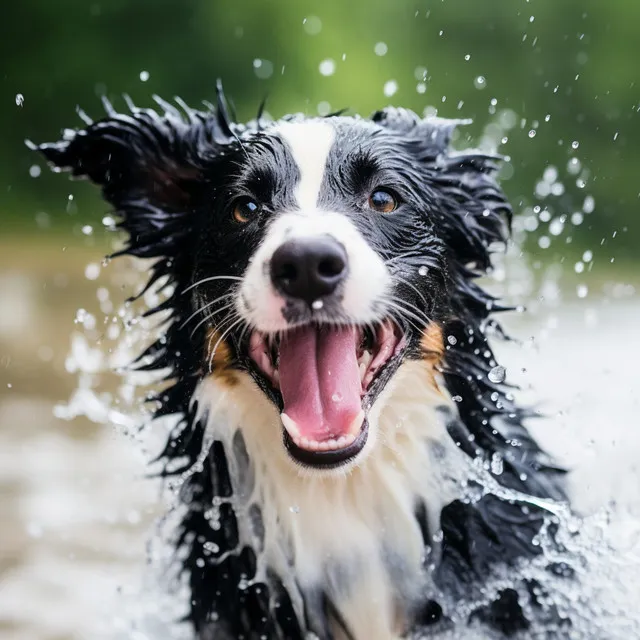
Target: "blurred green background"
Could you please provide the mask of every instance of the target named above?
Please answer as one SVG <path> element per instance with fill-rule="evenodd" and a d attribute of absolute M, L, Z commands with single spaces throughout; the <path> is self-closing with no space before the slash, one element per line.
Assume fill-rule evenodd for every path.
<path fill-rule="evenodd" d="M 555 394 L 559 410 L 546 441 L 576 454 L 578 445 L 608 438 L 623 444 L 611 452 L 611 473 L 584 466 L 585 488 L 589 478 L 614 478 L 627 459 L 637 465 L 638 444 L 621 433 L 637 434 L 637 336 L 640 227 L 637 214 L 640 166 L 640 93 L 637 44 L 640 13 L 639 0 L 62 0 L 6 1 L 0 7 L 0 518 L 0 636 L 9 640 L 82 640 L 101 637 L 95 625 L 123 608 L 109 599 L 133 581 L 124 577 L 143 558 L 147 527 L 157 507 L 157 496 L 144 482 L 132 483 L 133 474 L 143 475 L 140 463 L 129 459 L 138 449 L 115 435 L 109 407 L 131 413 L 131 388 L 108 373 L 114 368 L 104 354 L 118 353 L 127 323 L 118 311 L 126 296 L 137 291 L 141 275 L 123 260 L 101 266 L 114 238 L 102 228 L 109 209 L 90 185 L 53 174 L 24 144 L 25 137 L 39 142 L 58 139 L 64 127 L 78 127 L 77 104 L 96 119 L 102 112 L 99 96 L 106 95 L 122 110 L 127 92 L 139 106 L 151 106 L 153 93 L 169 99 L 177 94 L 194 106 L 214 99 L 215 80 L 220 77 L 242 120 L 254 116 L 263 97 L 273 118 L 299 110 L 313 116 L 346 107 L 365 115 L 390 103 L 475 122 L 462 130 L 455 144 L 495 148 L 507 157 L 500 175 L 516 210 L 515 235 L 526 247 L 526 256 L 494 274 L 509 301 L 525 302 L 530 313 L 512 315 L 527 349 L 518 351 L 509 368 L 510 379 L 526 371 L 534 351 L 543 353 L 534 380 L 541 398 Z M 631 491 L 638 481 L 620 475 L 620 486 Z M 608 451 L 606 443 L 593 449 L 595 460 Z M 562 431 L 563 416 L 579 428 Z"/>
<path fill-rule="evenodd" d="M 178 94 L 193 106 L 214 98 L 215 79 L 221 78 L 242 119 L 250 118 L 266 95 L 268 111 L 274 118 L 294 110 L 314 114 L 347 107 L 365 115 L 387 104 L 404 105 L 422 113 L 426 106 L 436 107 L 440 116 L 474 118 L 459 144 L 478 143 L 486 130 L 495 140 L 507 139 L 498 148 L 512 160 L 503 173 L 505 187 L 517 208 L 538 204 L 552 211 L 526 226 L 538 235 L 563 235 L 545 255 L 567 252 L 567 235 L 578 252 L 606 244 L 602 258 L 633 259 L 640 232 L 637 217 L 640 164 L 640 99 L 636 43 L 640 4 L 634 0 L 393 0 L 328 1 L 294 0 L 112 0 L 101 2 L 74 0 L 6 2 L 0 24 L 1 95 L 0 194 L 3 228 L 51 237 L 52 230 L 79 234 L 83 224 L 99 224 L 106 209 L 87 185 L 72 184 L 49 173 L 23 143 L 25 138 L 41 141 L 56 139 L 62 128 L 78 126 L 75 105 L 80 105 L 94 118 L 101 114 L 99 96 L 105 94 L 123 109 L 122 93 L 129 93 L 139 106 L 150 106 L 154 92 L 168 99 Z M 570 214 L 581 211 L 586 194 L 595 198 L 582 218 Z M 548 164 L 558 169 L 546 174 L 547 185 L 538 185 Z M 547 227 L 557 216 L 562 218 L 550 232 Z M 566 172 L 573 157 L 575 172 Z"/>

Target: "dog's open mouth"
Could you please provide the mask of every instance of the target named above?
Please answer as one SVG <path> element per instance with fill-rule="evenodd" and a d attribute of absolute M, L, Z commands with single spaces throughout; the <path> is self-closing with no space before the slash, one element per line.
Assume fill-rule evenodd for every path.
<path fill-rule="evenodd" d="M 326 325 L 309 324 L 291 329 L 278 338 L 255 331 L 250 338 L 249 355 L 259 370 L 282 396 L 283 411 L 281 415 L 285 445 L 291 456 L 305 465 L 328 467 L 337 466 L 355 457 L 366 444 L 368 432 L 365 399 L 377 380 L 403 350 L 406 343 L 404 334 L 395 322 L 387 319 L 374 330 L 358 326 Z"/>

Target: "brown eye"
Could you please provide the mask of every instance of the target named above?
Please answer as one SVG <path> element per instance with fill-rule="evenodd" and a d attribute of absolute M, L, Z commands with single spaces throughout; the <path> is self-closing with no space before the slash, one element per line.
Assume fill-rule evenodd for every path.
<path fill-rule="evenodd" d="M 374 210 L 381 213 L 391 213 L 397 208 L 398 203 L 393 194 L 386 190 L 382 189 L 378 189 L 373 191 L 368 200 L 369 207 Z"/>
<path fill-rule="evenodd" d="M 249 199 L 243 199 L 236 202 L 233 212 L 233 216 L 236 221 L 243 224 L 249 222 L 260 210 L 260 206 L 255 202 Z"/>

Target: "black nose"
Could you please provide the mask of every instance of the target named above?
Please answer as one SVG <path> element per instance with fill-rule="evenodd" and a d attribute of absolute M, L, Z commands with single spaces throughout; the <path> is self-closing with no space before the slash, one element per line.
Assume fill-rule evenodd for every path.
<path fill-rule="evenodd" d="M 277 290 L 288 296 L 304 300 L 310 304 L 324 296 L 331 294 L 347 274 L 347 256 L 344 247 L 328 235 L 314 238 L 290 240 L 282 244 L 274 253 L 271 260 L 271 279 Z"/>

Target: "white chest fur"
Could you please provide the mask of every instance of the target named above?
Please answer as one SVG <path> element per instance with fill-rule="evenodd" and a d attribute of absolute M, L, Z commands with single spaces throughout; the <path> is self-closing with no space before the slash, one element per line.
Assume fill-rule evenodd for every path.
<path fill-rule="evenodd" d="M 277 411 L 246 374 L 238 376 L 239 382 L 231 387 L 212 378 L 204 381 L 196 394 L 202 410 L 208 410 L 207 436 L 224 442 L 234 491 L 233 504 L 238 520 L 241 545 L 248 544 L 258 552 L 258 580 L 263 579 L 268 566 L 281 576 L 301 612 L 302 597 L 295 585 L 311 591 L 319 589 L 328 594 L 356 639 L 387 640 L 400 634 L 408 603 L 429 588 L 423 566 L 425 546 L 415 512 L 418 501 L 426 505 L 430 531 L 435 534 L 441 507 L 460 495 L 460 481 L 465 463 L 464 456 L 451 441 L 436 408 L 451 401 L 435 389 L 421 361 L 404 363 L 369 413 L 368 454 L 360 464 L 351 469 L 320 473 L 303 469 L 291 461 L 282 443 L 282 429 Z M 248 456 L 238 455 L 238 430 L 242 435 Z M 261 523 L 256 534 L 256 506 L 260 511 Z"/>

